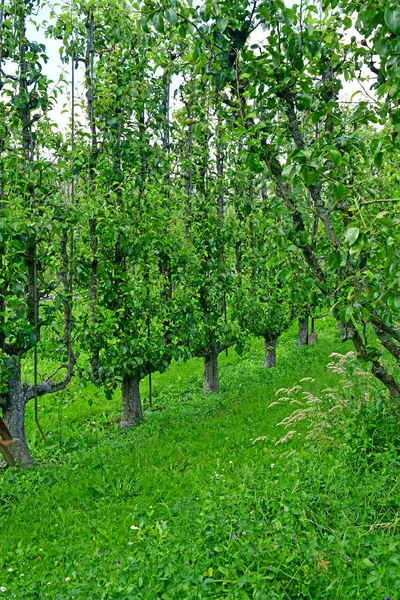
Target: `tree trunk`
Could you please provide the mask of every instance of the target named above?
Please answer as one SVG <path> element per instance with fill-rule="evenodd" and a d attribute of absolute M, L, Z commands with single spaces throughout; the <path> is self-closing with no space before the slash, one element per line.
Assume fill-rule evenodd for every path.
<path fill-rule="evenodd" d="M 21 372 L 20 365 L 14 361 L 13 371 L 8 380 L 8 388 L 6 405 L 3 409 L 3 420 L 11 436 L 12 440 L 2 444 L 3 448 L 2 452 L 6 461 L 9 466 L 13 466 L 17 465 L 23 468 L 30 468 L 33 464 L 33 459 L 31 455 L 26 441 L 25 426 L 25 409 L 26 399 L 21 382 Z"/>
<path fill-rule="evenodd" d="M 140 378 L 139 374 L 134 376 L 126 376 L 123 381 L 121 386 L 122 392 L 122 419 L 120 423 L 120 428 L 129 428 L 134 427 L 143 421 L 143 416 L 140 395 Z"/>
<path fill-rule="evenodd" d="M 276 367 L 276 350 L 277 336 L 273 336 L 265 335 L 264 340 L 265 354 L 263 366 L 269 368 Z"/>
<path fill-rule="evenodd" d="M 302 318 L 299 319 L 298 326 L 298 338 L 296 344 L 298 346 L 307 345 L 308 343 L 308 337 L 309 333 L 308 324 L 308 314 L 306 317 Z"/>
<path fill-rule="evenodd" d="M 338 321 L 338 331 L 341 343 L 347 340 L 348 339 L 347 337 L 346 326 L 340 321 Z"/>
<path fill-rule="evenodd" d="M 218 353 L 219 355 L 217 344 L 213 341 L 210 346 L 210 352 L 205 356 L 204 363 L 204 382 L 203 393 L 218 393 L 220 388 L 219 389 L 218 368 Z"/>

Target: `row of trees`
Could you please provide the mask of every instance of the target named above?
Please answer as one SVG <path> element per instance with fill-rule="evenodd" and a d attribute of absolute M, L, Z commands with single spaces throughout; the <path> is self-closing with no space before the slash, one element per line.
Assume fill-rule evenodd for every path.
<path fill-rule="evenodd" d="M 28 38 L 27 26 L 40 7 L 37 1 L 8 0 L 0 13 L 1 163 L 0 196 L 0 391 L 3 419 L 14 442 L 7 443 L 9 459 L 28 466 L 32 461 L 24 434 L 25 403 L 66 387 L 76 370 L 111 393 L 119 385 L 122 392 L 122 426 L 133 426 L 143 418 L 138 384 L 145 375 L 164 370 L 173 358 L 204 357 L 204 391 L 218 391 L 218 354 L 252 334 L 265 338 L 267 364 L 273 364 L 276 340 L 292 320 L 324 304 L 345 327 L 345 336 L 352 339 L 360 356 L 371 363 L 372 370 L 396 400 L 400 393 L 395 364 L 382 359 L 383 347 L 398 361 L 400 352 L 396 198 L 397 131 L 400 126 L 397 50 L 400 16 L 398 9 L 382 2 L 378 11 L 348 2 L 303 3 L 290 8 L 280 1 L 205 2 L 200 8 L 172 1 L 133 4 L 117 1 L 76 0 L 47 26 L 47 35 L 60 40 L 63 60 L 82 73 L 84 95 L 76 97 L 72 81 L 70 128 L 61 132 L 50 116 L 57 90 L 44 74 L 45 46 Z M 377 81 L 369 100 L 343 101 L 339 94 L 344 82 L 362 78 L 367 67 Z M 34 381 L 22 384 L 21 368 L 24 357 L 34 361 Z M 56 365 L 50 378 L 38 381 L 38 363 Z M 343 35 L 353 24 L 352 15 L 365 38 Z"/>

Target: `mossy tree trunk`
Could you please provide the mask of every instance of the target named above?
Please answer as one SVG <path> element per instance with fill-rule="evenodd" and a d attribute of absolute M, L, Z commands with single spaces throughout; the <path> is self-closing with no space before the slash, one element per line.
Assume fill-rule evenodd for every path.
<path fill-rule="evenodd" d="M 122 419 L 120 423 L 120 428 L 132 428 L 139 424 L 143 421 L 143 415 L 140 394 L 140 375 L 135 375 L 133 376 L 126 376 L 123 381 L 121 386 L 122 394 Z"/>
<path fill-rule="evenodd" d="M 296 341 L 297 346 L 307 345 L 308 343 L 309 330 L 308 315 L 302 318 L 299 318 L 298 327 L 298 336 L 297 343 Z"/>
<path fill-rule="evenodd" d="M 5 405 L 3 408 L 3 420 L 12 439 L 12 444 L 7 446 L 7 456 L 4 454 L 6 461 L 9 466 L 13 466 L 17 465 L 23 468 L 30 468 L 33 464 L 33 459 L 31 455 L 26 441 L 25 422 L 25 408 L 27 400 L 21 381 L 21 371 L 19 363 L 15 359 L 8 381 L 8 390 Z"/>
<path fill-rule="evenodd" d="M 263 366 L 267 368 L 271 368 L 276 366 L 276 345 L 278 337 L 271 335 L 264 335 L 264 341 L 265 353 Z"/>
<path fill-rule="evenodd" d="M 219 350 L 217 345 L 215 341 L 212 341 L 210 345 L 209 350 L 204 359 L 204 384 L 203 389 L 204 393 L 218 393 L 220 389 L 219 385 L 218 366 L 218 360 Z"/>

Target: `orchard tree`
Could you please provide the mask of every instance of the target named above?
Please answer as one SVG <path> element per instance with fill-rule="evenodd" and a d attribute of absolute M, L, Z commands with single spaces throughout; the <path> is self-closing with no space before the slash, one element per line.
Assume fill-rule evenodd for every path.
<path fill-rule="evenodd" d="M 23 3 L 11 1 L 2 9 L 1 36 L 1 126 L 2 131 L 1 152 L 2 171 L 0 201 L 0 391 L 3 423 L 3 439 L 0 448 L 9 464 L 32 465 L 32 459 L 26 442 L 25 425 L 25 407 L 28 401 L 35 399 L 35 414 L 37 420 L 37 400 L 39 396 L 63 389 L 71 379 L 75 360 L 71 343 L 72 318 L 71 293 L 72 280 L 70 258 L 64 242 L 71 236 L 70 221 L 60 225 L 68 212 L 63 191 L 58 188 L 57 170 L 59 166 L 54 158 L 64 147 L 61 136 L 55 133 L 46 115 L 54 100 L 49 91 L 49 83 L 42 71 L 43 64 L 47 59 L 44 46 L 27 38 L 27 23 L 38 8 L 36 0 Z M 65 375 L 63 380 L 38 380 L 38 355 L 42 330 L 60 321 L 64 323 L 64 331 L 59 340 L 64 345 Z M 28 355 L 34 362 L 34 384 L 22 383 L 21 369 L 23 361 Z"/>
<path fill-rule="evenodd" d="M 181 117 L 186 136 L 180 148 L 184 174 L 183 184 L 186 198 L 185 218 L 187 238 L 191 245 L 193 260 L 193 267 L 187 275 L 189 285 L 196 301 L 193 306 L 196 330 L 188 341 L 188 345 L 192 354 L 204 358 L 204 392 L 219 392 L 218 361 L 219 354 L 237 341 L 237 334 L 234 323 L 228 321 L 229 309 L 227 304 L 232 293 L 232 283 L 233 251 L 226 220 L 226 215 L 228 210 L 226 189 L 227 183 L 225 171 L 227 139 L 224 132 L 225 128 L 219 96 L 216 92 L 216 81 L 211 81 L 205 88 L 200 79 L 192 77 L 181 87 L 180 94 L 186 109 Z"/>
<path fill-rule="evenodd" d="M 132 427 L 143 419 L 139 383 L 144 376 L 158 370 L 163 371 L 179 352 L 177 334 L 182 328 L 179 317 L 181 306 L 180 250 L 183 246 L 183 223 L 173 199 L 173 181 L 169 163 L 169 87 L 174 68 L 174 54 L 143 22 L 139 22 L 128 5 L 120 4 L 110 15 L 107 3 L 97 4 L 82 2 L 75 5 L 72 26 L 69 12 L 65 11 L 59 20 L 56 33 L 63 37 L 67 55 L 74 53 L 75 60 L 84 62 L 88 135 L 82 130 L 83 146 L 86 137 L 87 159 L 83 164 L 77 191 L 84 200 L 90 244 L 83 247 L 81 253 L 82 269 L 86 274 L 85 308 L 83 345 L 91 355 L 91 378 L 97 385 L 104 385 L 108 395 L 120 384 L 122 393 L 122 427 Z M 92 255 L 89 265 L 85 255 Z"/>
<path fill-rule="evenodd" d="M 246 336 L 263 338 L 265 350 L 263 363 L 265 367 L 276 367 L 276 345 L 280 336 L 291 322 L 291 316 L 289 296 L 290 291 L 285 281 L 290 273 L 286 268 L 288 255 L 282 242 L 285 234 L 285 222 L 277 213 L 275 220 L 267 217 L 266 206 L 276 201 L 269 191 L 261 175 L 249 169 L 247 149 L 243 145 L 243 140 L 233 140 L 233 157 L 231 161 L 229 174 L 231 194 L 231 202 L 234 210 L 229 221 L 230 233 L 234 242 L 235 251 L 236 283 L 232 307 L 232 311 Z"/>

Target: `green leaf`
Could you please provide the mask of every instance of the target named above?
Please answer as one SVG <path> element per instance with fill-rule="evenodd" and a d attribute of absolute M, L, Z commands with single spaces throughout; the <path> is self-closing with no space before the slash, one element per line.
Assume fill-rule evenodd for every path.
<path fill-rule="evenodd" d="M 282 172 L 282 176 L 285 181 L 287 181 L 290 177 L 295 166 L 293 163 L 292 163 L 285 166 Z"/>
<path fill-rule="evenodd" d="M 278 274 L 278 278 L 283 281 L 286 282 L 290 282 L 293 278 L 293 271 L 289 269 L 284 269 Z"/>
<path fill-rule="evenodd" d="M 216 22 L 217 24 L 217 26 L 221 32 L 224 32 L 227 27 L 229 21 L 228 17 L 218 17 Z"/>
<path fill-rule="evenodd" d="M 340 318 L 341 322 L 346 324 L 352 318 L 354 311 L 353 306 L 345 306 L 347 307 L 343 307 L 340 311 Z"/>
<path fill-rule="evenodd" d="M 161 17 L 160 13 L 156 13 L 153 18 L 153 24 L 155 29 L 160 33 L 164 33 L 165 29 L 164 28 L 164 22 L 162 16 Z"/>
<path fill-rule="evenodd" d="M 295 20 L 295 11 L 288 8 L 285 8 L 283 11 L 283 18 L 285 23 L 290 26 L 294 24 Z"/>
<path fill-rule="evenodd" d="M 221 90 L 224 86 L 226 77 L 224 72 L 219 72 L 216 76 L 216 83 L 217 89 Z"/>
<path fill-rule="evenodd" d="M 385 22 L 388 27 L 392 32 L 396 34 L 400 34 L 400 6 L 393 9 L 389 9 L 385 10 L 384 17 Z"/>
<path fill-rule="evenodd" d="M 313 39 L 309 39 L 311 40 L 307 40 L 306 45 L 307 46 L 312 57 L 316 56 L 317 52 L 318 54 L 319 47 L 318 43 Z"/>
<path fill-rule="evenodd" d="M 378 152 L 374 157 L 374 164 L 377 169 L 381 169 L 380 168 L 382 164 L 383 157 L 383 153 L 382 152 Z"/>
<path fill-rule="evenodd" d="M 391 310 L 395 310 L 397 311 L 400 307 L 400 296 L 388 296 L 387 300 L 387 304 L 388 306 Z"/>
<path fill-rule="evenodd" d="M 309 169 L 308 166 L 304 165 L 301 168 L 301 174 L 305 183 L 307 186 L 312 185 L 316 183 L 319 177 L 319 176 L 318 172 L 313 169 Z"/>
<path fill-rule="evenodd" d="M 339 151 L 335 148 L 331 148 L 330 151 L 330 157 L 335 166 L 339 166 L 341 162 L 341 155 Z"/>
<path fill-rule="evenodd" d="M 260 163 L 260 159 L 258 155 L 256 154 L 249 153 L 247 157 L 247 164 L 251 171 L 258 174 L 263 172 L 263 167 Z"/>
<path fill-rule="evenodd" d="M 354 227 L 348 229 L 345 234 L 345 240 L 350 246 L 354 244 L 357 240 L 359 236 L 360 232 L 359 228 L 358 227 Z"/>
<path fill-rule="evenodd" d="M 178 17 L 175 9 L 171 7 L 172 8 L 167 9 L 164 14 L 167 20 L 171 25 L 175 25 L 177 22 Z"/>
<path fill-rule="evenodd" d="M 339 200 L 346 196 L 346 189 L 344 185 L 340 182 L 335 182 L 332 187 L 334 196 L 336 200 Z"/>

